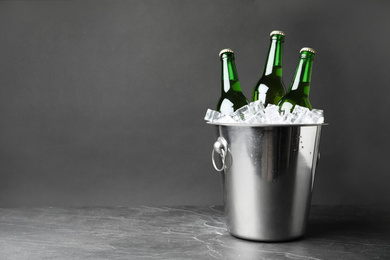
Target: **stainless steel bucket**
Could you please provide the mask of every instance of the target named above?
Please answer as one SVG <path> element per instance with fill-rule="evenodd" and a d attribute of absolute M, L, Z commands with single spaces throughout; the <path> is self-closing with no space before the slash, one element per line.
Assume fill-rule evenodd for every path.
<path fill-rule="evenodd" d="M 316 167 L 319 156 L 319 147 L 322 124 L 316 125 L 242 125 L 216 124 L 218 138 L 214 145 L 212 156 L 213 165 L 219 171 L 223 172 L 222 176 L 226 221 L 229 232 L 234 236 L 245 239 L 263 241 L 282 241 L 295 239 L 304 235 L 311 201 Z"/>

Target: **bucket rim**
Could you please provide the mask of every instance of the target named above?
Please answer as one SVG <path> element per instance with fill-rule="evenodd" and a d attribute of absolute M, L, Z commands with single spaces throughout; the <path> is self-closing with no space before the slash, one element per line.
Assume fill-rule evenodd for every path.
<path fill-rule="evenodd" d="M 224 126 L 243 127 L 293 127 L 312 126 L 325 126 L 330 124 L 328 123 L 308 124 L 255 124 L 237 123 L 221 123 L 211 122 L 207 122 L 207 124 L 211 125 L 220 126 Z"/>

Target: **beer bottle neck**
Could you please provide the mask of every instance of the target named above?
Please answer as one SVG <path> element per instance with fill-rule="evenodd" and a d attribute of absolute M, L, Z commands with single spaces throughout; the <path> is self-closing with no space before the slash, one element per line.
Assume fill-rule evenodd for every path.
<path fill-rule="evenodd" d="M 266 64 L 264 68 L 263 75 L 265 76 L 269 75 L 274 74 L 277 76 L 282 77 L 282 58 L 283 48 L 284 36 L 282 35 L 272 35 L 267 58 L 266 60 Z"/>
<path fill-rule="evenodd" d="M 302 52 L 300 56 L 300 58 L 294 77 L 292 82 L 291 83 L 289 92 L 290 91 L 299 90 L 299 89 L 304 87 L 305 92 L 308 96 L 310 86 L 312 69 L 314 54 L 310 52 Z"/>
<path fill-rule="evenodd" d="M 227 92 L 231 90 L 241 92 L 241 89 L 237 72 L 234 60 L 234 57 L 232 53 L 226 53 L 221 56 L 222 71 L 222 76 L 221 80 L 222 90 L 223 92 Z"/>

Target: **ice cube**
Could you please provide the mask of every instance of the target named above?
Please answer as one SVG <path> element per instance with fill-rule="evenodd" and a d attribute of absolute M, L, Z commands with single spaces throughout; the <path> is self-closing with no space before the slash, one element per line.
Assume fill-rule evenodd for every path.
<path fill-rule="evenodd" d="M 253 113 L 253 114 L 257 114 L 260 111 L 264 111 L 265 109 L 265 108 L 262 102 L 260 101 L 253 101 L 255 102 L 251 102 L 249 105 Z"/>
<path fill-rule="evenodd" d="M 213 122 L 218 119 L 224 116 L 223 114 L 217 111 L 210 109 L 209 108 L 206 112 L 206 114 L 204 118 L 206 121 Z"/>
<path fill-rule="evenodd" d="M 313 120 L 314 118 L 315 123 L 322 123 L 320 124 L 324 123 L 324 111 L 319 109 L 314 109 L 312 110 L 313 116 Z"/>
<path fill-rule="evenodd" d="M 310 111 L 308 108 L 297 105 L 296 105 L 291 113 L 293 115 L 288 119 L 291 120 L 287 123 L 301 124 L 303 123 L 304 119 L 307 118 L 306 115 L 308 113 L 310 113 Z"/>
<path fill-rule="evenodd" d="M 303 115 L 309 111 L 310 111 L 309 108 L 300 106 L 298 105 L 297 105 L 293 108 L 295 109 L 291 112 L 294 113 L 298 114 Z"/>
<path fill-rule="evenodd" d="M 285 124 L 291 124 L 291 123 L 296 121 L 297 115 L 289 112 L 282 114 L 281 115 L 282 119 L 282 123 Z"/>
<path fill-rule="evenodd" d="M 264 112 L 265 111 L 259 111 L 259 112 L 247 121 L 247 123 L 252 124 L 263 124 L 267 123 L 266 118 Z"/>
<path fill-rule="evenodd" d="M 252 110 L 250 105 L 246 105 L 238 109 L 230 115 L 236 122 L 246 122 L 251 118 L 255 115 L 254 114 Z"/>
<path fill-rule="evenodd" d="M 269 113 L 278 112 L 279 114 L 279 106 L 272 104 L 268 104 L 266 108 L 264 109 L 265 113 Z"/>
<path fill-rule="evenodd" d="M 230 116 L 222 114 L 222 117 L 220 117 L 212 122 L 216 123 L 238 123 Z"/>
<path fill-rule="evenodd" d="M 204 119 L 209 122 L 214 123 L 235 123 L 235 120 L 229 116 L 221 113 L 217 111 L 210 109 L 209 108 L 206 112 L 205 118 Z"/>
<path fill-rule="evenodd" d="M 313 109 L 313 110 L 306 114 L 304 118 L 303 119 L 304 123 L 309 124 L 319 124 L 324 123 L 324 121 L 323 110 L 315 109 Z"/>
<path fill-rule="evenodd" d="M 265 112 L 266 122 L 266 123 L 273 124 L 278 124 L 283 123 L 283 118 L 279 112 L 279 106 L 271 104 L 268 104 L 264 111 Z"/>

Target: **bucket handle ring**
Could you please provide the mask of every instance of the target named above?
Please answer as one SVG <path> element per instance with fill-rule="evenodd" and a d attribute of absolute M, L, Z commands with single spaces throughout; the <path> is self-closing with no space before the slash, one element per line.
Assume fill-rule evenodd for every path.
<path fill-rule="evenodd" d="M 212 162 L 215 169 L 219 172 L 224 171 L 222 170 L 227 169 L 231 166 L 230 165 L 228 166 L 226 162 L 227 155 L 230 153 L 230 157 L 232 157 L 231 154 L 229 147 L 228 149 L 228 144 L 226 140 L 222 137 L 218 137 L 217 141 L 214 144 L 212 152 Z M 217 167 L 215 161 L 215 152 L 217 152 L 221 157 L 222 163 L 222 167 L 220 168 Z"/>

